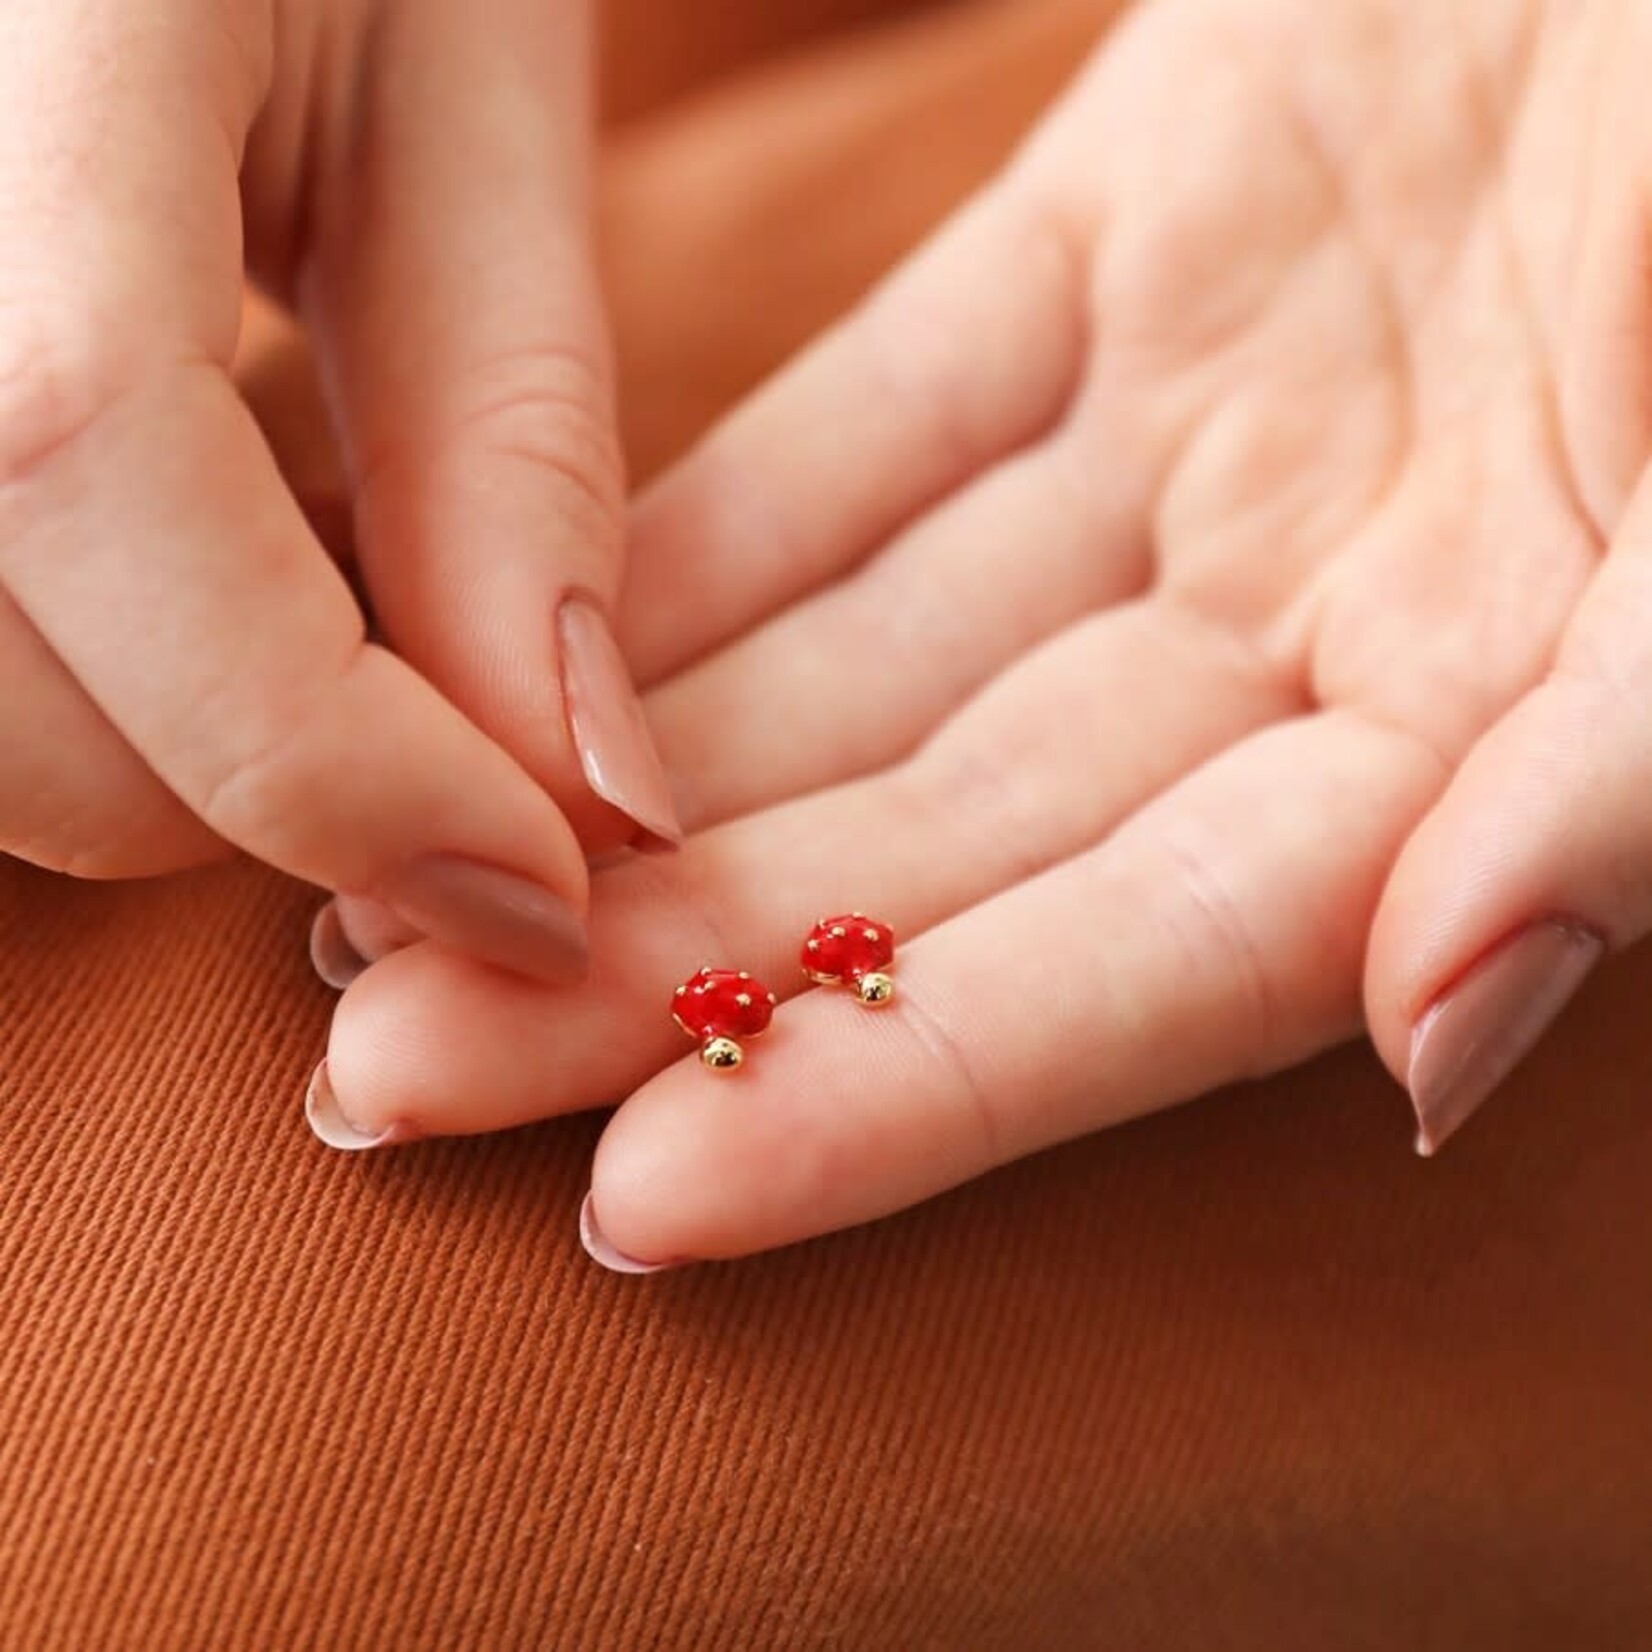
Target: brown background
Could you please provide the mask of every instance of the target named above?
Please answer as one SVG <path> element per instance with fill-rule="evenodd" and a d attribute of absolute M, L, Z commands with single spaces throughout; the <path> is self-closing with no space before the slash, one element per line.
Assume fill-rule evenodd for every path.
<path fill-rule="evenodd" d="M 747 1264 L 629 1281 L 593 1269 L 574 1235 L 596 1119 L 360 1160 L 331 1155 L 308 1135 L 297 1097 L 324 1041 L 329 1002 L 303 956 L 311 895 L 245 866 L 147 887 L 91 888 L 0 865 L 0 1648 L 722 1648 L 1647 1648 L 1652 1637 L 1652 1225 L 1652 954 L 1609 968 L 1527 1069 L 1438 1163 L 1413 1160 L 1404 1098 L 1363 1050 L 1040 1158 L 891 1222 Z M 608 229 L 634 455 L 646 472 L 968 188 L 1061 79 L 1108 7 L 1031 1 L 943 6 L 843 43 L 826 26 L 887 4 L 692 6 L 634 0 L 614 7 L 630 57 L 609 159 Z M 260 331 L 252 372 L 293 433 L 308 430 L 302 377 Z M 719 58 L 757 58 L 788 17 L 803 47 L 711 88 Z M 326 492 L 325 450 L 292 443 L 300 485 Z"/>

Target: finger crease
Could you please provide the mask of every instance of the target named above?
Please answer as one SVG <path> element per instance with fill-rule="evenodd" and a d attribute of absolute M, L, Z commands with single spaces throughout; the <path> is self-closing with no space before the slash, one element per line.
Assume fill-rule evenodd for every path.
<path fill-rule="evenodd" d="M 1005 1149 L 1001 1119 L 980 1076 L 962 1041 L 908 987 L 902 986 L 898 999 L 907 1029 L 936 1065 L 951 1073 L 955 1081 L 953 1091 L 962 1099 L 962 1109 L 973 1121 L 985 1164 L 999 1164 L 1014 1156 Z"/>

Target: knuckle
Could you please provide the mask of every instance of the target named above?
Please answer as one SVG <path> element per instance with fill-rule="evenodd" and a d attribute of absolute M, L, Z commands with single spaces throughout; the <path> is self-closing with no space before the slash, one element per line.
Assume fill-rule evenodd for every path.
<path fill-rule="evenodd" d="M 234 843 L 255 849 L 278 835 L 290 835 L 301 814 L 294 805 L 308 790 L 304 782 L 305 756 L 309 740 L 303 724 L 283 728 L 262 745 L 234 755 L 211 779 L 199 808 L 200 816 L 214 831 Z"/>
<path fill-rule="evenodd" d="M 42 471 L 55 456 L 77 446 L 116 398 L 113 376 L 84 328 L 31 311 L 1 315 L 0 324 L 0 494 L 25 484 Z"/>
<path fill-rule="evenodd" d="M 478 461 L 523 462 L 548 477 L 562 497 L 562 507 L 602 538 L 613 537 L 625 515 L 626 479 L 608 372 L 594 357 L 564 346 L 536 345 L 493 357 L 468 372 L 452 389 L 449 409 L 424 440 L 383 452 L 366 468 L 373 477 L 383 470 L 419 473 L 432 458 L 471 467 Z"/>
<path fill-rule="evenodd" d="M 1000 328 L 994 299 L 985 302 L 975 288 L 936 280 L 940 261 L 959 257 L 959 244 L 936 243 L 874 289 L 862 303 L 854 333 L 873 397 L 895 413 L 932 463 L 948 474 L 975 475 L 1004 450 L 1005 407 L 1027 400 L 1025 386 L 1044 376 L 1043 359 L 1058 360 L 1070 394 L 1084 350 L 1086 259 L 1062 216 L 1033 197 L 991 186 L 976 207 L 971 227 L 954 229 L 954 236 L 975 235 L 978 254 L 990 259 L 996 246 L 1014 244 L 1021 278 L 1050 295 L 1041 342 L 1035 348 L 1023 329 Z"/>
<path fill-rule="evenodd" d="M 982 1167 L 997 1165 L 1015 1157 L 1021 1149 L 1013 1145 L 1015 1120 L 1005 1112 L 1003 1092 L 988 1081 L 970 1041 L 940 1008 L 927 1003 L 909 990 L 905 994 L 905 1023 L 928 1065 L 941 1075 L 946 1093 L 953 1098 L 953 1117 L 959 1137 L 970 1146 L 970 1160 Z"/>
<path fill-rule="evenodd" d="M 939 467 L 954 474 L 974 475 L 992 455 L 991 420 L 983 413 L 970 370 L 970 360 L 948 318 L 911 299 L 908 287 L 898 281 L 867 299 L 859 340 L 872 400 L 898 414 L 904 427 L 921 435 L 924 447 Z"/>
<path fill-rule="evenodd" d="M 1269 1070 L 1287 1017 L 1281 1011 L 1281 992 L 1268 957 L 1255 932 L 1252 921 L 1210 849 L 1193 834 L 1159 826 L 1147 854 L 1160 856 L 1163 873 L 1149 878 L 1150 885 L 1176 891 L 1177 898 L 1162 903 L 1168 929 L 1185 954 L 1189 982 L 1207 978 L 1213 970 L 1225 978 L 1229 989 L 1218 996 L 1232 1006 L 1232 1032 L 1237 1054 L 1234 1068 L 1245 1077 L 1260 1076 Z"/>
<path fill-rule="evenodd" d="M 196 813 L 217 835 L 256 854 L 266 854 L 275 843 L 302 860 L 322 847 L 313 840 L 326 812 L 316 806 L 337 778 L 328 774 L 329 757 L 336 758 L 338 745 L 334 723 L 340 703 L 349 697 L 351 676 L 375 650 L 361 642 L 355 662 L 313 688 L 302 701 L 271 717 L 251 740 L 219 754 L 191 788 Z"/>

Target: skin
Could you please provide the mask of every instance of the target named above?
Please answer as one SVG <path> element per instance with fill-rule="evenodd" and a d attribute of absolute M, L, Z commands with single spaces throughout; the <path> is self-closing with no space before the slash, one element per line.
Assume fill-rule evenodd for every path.
<path fill-rule="evenodd" d="M 0 578 L 0 849 L 82 877 L 136 876 L 196 864 L 239 848 L 333 890 L 372 890 L 399 867 L 439 853 L 517 874 L 582 912 L 588 892 L 584 850 L 621 842 L 629 828 L 585 786 L 558 702 L 553 615 L 567 590 L 610 602 L 619 582 L 624 493 L 613 428 L 608 351 L 587 229 L 590 132 L 588 8 L 523 0 L 82 0 L 14 0 L 0 21 Z M 240 321 L 244 270 L 304 311 L 320 354 L 350 476 L 362 586 L 387 646 L 365 640 L 362 610 L 289 491 L 229 373 Z"/>
<path fill-rule="evenodd" d="M 366 1132 L 472 1133 L 625 1099 L 599 1146 L 593 1190 L 608 1239 L 641 1260 L 733 1257 L 884 1215 L 1024 1153 L 1300 1060 L 1365 1028 L 1401 1078 L 1416 1021 L 1486 950 L 1534 919 L 1561 913 L 1622 945 L 1652 925 L 1652 740 L 1645 731 L 1652 534 L 1645 10 L 1616 4 L 1154 0 L 1121 28 L 1008 171 L 864 306 L 722 426 L 636 506 L 621 630 L 693 831 L 679 857 L 628 859 L 593 878 L 591 979 L 551 992 L 421 942 L 369 968 L 338 1006 L 328 1066 L 341 1108 Z M 668 1020 L 670 989 L 702 961 L 748 968 L 791 999 L 736 1080 L 706 1075 Z M 803 990 L 795 952 L 815 916 L 858 905 L 902 934 L 897 1005 L 871 1015 L 836 993 Z"/>

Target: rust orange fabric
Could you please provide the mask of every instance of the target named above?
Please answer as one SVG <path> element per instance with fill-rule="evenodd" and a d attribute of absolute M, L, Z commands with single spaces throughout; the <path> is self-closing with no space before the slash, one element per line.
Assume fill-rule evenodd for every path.
<path fill-rule="evenodd" d="M 280 1648 L 1166 1649 L 1636 1649 L 1652 1643 L 1652 955 L 1609 967 L 1525 1071 L 1435 1164 L 1413 1159 L 1405 1099 L 1363 1050 L 1045 1155 L 880 1226 L 743 1264 L 628 1281 L 595 1270 L 574 1235 L 598 1119 L 352 1159 L 327 1153 L 307 1132 L 298 1097 L 324 1042 L 330 995 L 310 977 L 303 944 L 314 895 L 244 865 L 143 887 L 91 887 L 0 864 L 0 1647 L 9 1652 Z M 609 231 L 634 449 L 649 469 L 979 178 L 1076 59 L 1108 8 L 1013 3 L 949 7 L 795 53 L 618 128 L 610 151 Z M 326 492 L 299 368 L 255 351 L 254 375 L 307 483 Z M 896 143 L 902 165 L 865 166 Z"/>

